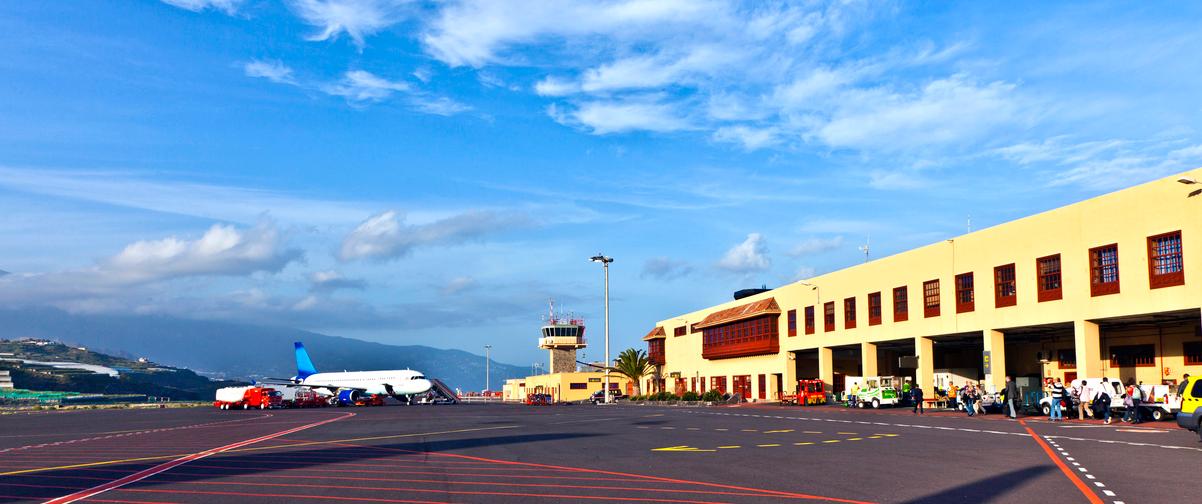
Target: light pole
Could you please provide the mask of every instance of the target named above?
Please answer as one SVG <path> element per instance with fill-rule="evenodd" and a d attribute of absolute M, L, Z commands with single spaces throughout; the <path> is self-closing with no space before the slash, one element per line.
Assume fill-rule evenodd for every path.
<path fill-rule="evenodd" d="M 484 347 L 486 351 L 486 384 L 485 391 L 490 391 L 490 353 L 491 345 L 485 345 Z"/>
<path fill-rule="evenodd" d="M 609 276 L 608 272 L 609 264 L 613 262 L 613 258 L 607 257 L 600 253 L 590 258 L 590 261 L 602 263 L 604 272 L 604 312 L 605 334 L 605 346 L 604 391 L 603 395 L 604 401 L 607 404 L 611 402 L 610 380 L 610 366 L 611 368 L 609 341 Z"/>

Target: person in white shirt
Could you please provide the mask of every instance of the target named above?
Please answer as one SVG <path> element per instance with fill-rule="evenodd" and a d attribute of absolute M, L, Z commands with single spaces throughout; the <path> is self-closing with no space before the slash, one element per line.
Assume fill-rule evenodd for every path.
<path fill-rule="evenodd" d="M 1094 389 L 1090 386 L 1088 382 L 1082 382 L 1079 397 L 1078 410 L 1080 419 L 1084 420 L 1088 417 L 1092 417 L 1092 410 L 1089 408 L 1088 403 L 1093 401 L 1095 393 Z"/>

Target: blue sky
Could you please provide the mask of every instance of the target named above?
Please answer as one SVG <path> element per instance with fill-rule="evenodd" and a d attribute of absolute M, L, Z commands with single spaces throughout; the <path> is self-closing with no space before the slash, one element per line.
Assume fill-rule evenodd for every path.
<path fill-rule="evenodd" d="M 859 263 L 865 239 L 877 258 L 963 233 L 970 222 L 978 229 L 1202 164 L 1200 6 L 1117 3 L 682 2 L 673 0 L 588 2 L 340 0 L 93 1 L 0 3 L 0 271 L 0 302 L 10 305 L 52 305 L 76 312 L 161 314 L 286 325 L 373 340 L 479 351 L 491 343 L 497 359 L 522 365 L 546 359 L 533 345 L 547 298 L 590 319 L 590 359 L 600 356 L 601 270 L 586 258 L 600 251 L 612 256 L 613 346 L 635 346 L 656 320 L 726 300 L 736 288 L 781 284 Z"/>

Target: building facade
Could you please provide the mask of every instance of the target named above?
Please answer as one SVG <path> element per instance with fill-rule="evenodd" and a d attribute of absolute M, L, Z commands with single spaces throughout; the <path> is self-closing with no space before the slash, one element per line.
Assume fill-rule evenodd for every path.
<path fill-rule="evenodd" d="M 1132 378 L 1147 384 L 1174 383 L 1185 373 L 1202 374 L 1202 180 L 1201 168 L 787 285 L 757 295 L 661 320 L 652 332 L 664 336 L 648 340 L 650 351 L 663 352 L 661 369 L 669 392 L 720 390 L 752 400 L 774 400 L 782 393 L 795 392 L 797 379 L 823 379 L 829 390 L 842 391 L 845 376 L 909 376 L 925 389 L 976 380 L 991 390 L 1000 390 L 1007 374 L 1035 383 L 1042 378 Z"/>

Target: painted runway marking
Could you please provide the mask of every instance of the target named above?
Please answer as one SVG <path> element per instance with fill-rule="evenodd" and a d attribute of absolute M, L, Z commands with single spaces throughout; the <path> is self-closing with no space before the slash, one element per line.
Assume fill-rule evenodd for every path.
<path fill-rule="evenodd" d="M 98 495 L 150 477 L 187 463 L 227 451 L 323 425 L 352 417 L 356 413 L 346 413 L 336 417 L 303 425 L 282 431 L 195 453 L 152 467 L 110 482 L 54 499 L 48 501 L 44 504 L 66 504 Z"/>
<path fill-rule="evenodd" d="M 256 417 L 227 420 L 175 427 L 113 432 L 106 435 L 100 435 L 91 437 L 16 447 L 0 449 L 0 453 L 4 453 L 80 443 L 140 435 L 206 427 L 237 422 L 245 422 L 249 420 L 265 419 L 274 415 L 265 414 Z"/>

